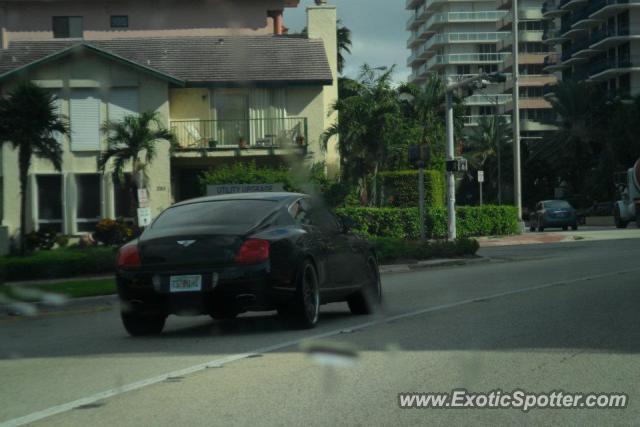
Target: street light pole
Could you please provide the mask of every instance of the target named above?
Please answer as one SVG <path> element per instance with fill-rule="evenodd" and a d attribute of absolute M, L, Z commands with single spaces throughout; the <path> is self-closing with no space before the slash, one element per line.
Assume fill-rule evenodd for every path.
<path fill-rule="evenodd" d="M 453 171 L 447 170 L 447 201 L 448 223 L 448 238 L 451 242 L 456 239 L 456 220 L 455 203 L 456 199 L 455 192 L 455 175 Z M 447 89 L 446 96 L 446 135 L 447 139 L 446 148 L 446 160 L 451 161 L 455 160 L 454 143 L 454 125 L 453 102 L 453 92 Z"/>
<path fill-rule="evenodd" d="M 521 165 L 520 139 L 519 90 L 519 5 L 519 0 L 513 0 L 513 24 L 512 28 L 513 36 L 513 123 L 513 151 L 514 173 L 514 204 L 516 205 L 518 214 L 518 220 L 522 222 Z"/>

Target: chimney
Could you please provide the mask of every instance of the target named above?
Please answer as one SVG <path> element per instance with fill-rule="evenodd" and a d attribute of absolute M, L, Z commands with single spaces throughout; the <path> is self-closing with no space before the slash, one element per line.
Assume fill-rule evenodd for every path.
<path fill-rule="evenodd" d="M 274 26 L 273 33 L 276 35 L 282 35 L 284 31 L 283 18 L 283 10 L 281 9 L 279 10 L 274 10 L 268 11 L 268 17 L 271 17 L 273 20 L 273 28 Z"/>

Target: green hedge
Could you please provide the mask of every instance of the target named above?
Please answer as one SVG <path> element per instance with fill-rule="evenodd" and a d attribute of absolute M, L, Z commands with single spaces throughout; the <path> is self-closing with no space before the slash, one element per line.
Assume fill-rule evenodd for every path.
<path fill-rule="evenodd" d="M 381 200 L 380 205 L 385 206 L 406 208 L 419 206 L 418 183 L 418 170 L 407 170 L 405 171 L 395 171 L 381 172 L 378 176 L 378 182 Z M 445 196 L 444 175 L 441 171 L 433 170 L 425 170 L 425 205 L 428 207 L 440 207 L 444 206 Z"/>
<path fill-rule="evenodd" d="M 40 251 L 30 256 L 18 257 L 0 257 L 0 278 L 4 281 L 10 281 L 40 279 L 50 279 L 72 277 L 83 275 L 100 274 L 114 272 L 116 251 L 113 247 L 96 247 L 94 248 L 80 248 Z"/>
<path fill-rule="evenodd" d="M 434 258 L 443 258 L 475 255 L 479 248 L 479 244 L 476 240 L 468 238 L 461 238 L 453 242 L 443 241 L 410 241 L 401 239 L 381 238 L 373 238 L 372 242 L 375 248 L 380 263 L 385 263 L 404 260 L 422 260 Z"/>
<path fill-rule="evenodd" d="M 339 214 L 353 218 L 358 225 L 355 229 L 368 237 L 379 237 L 415 240 L 419 235 L 419 208 L 357 208 L 342 208 L 335 210 Z M 514 234 L 518 232 L 517 209 L 511 206 L 495 206 L 488 205 L 481 207 L 460 207 L 456 208 L 457 216 L 457 233 L 459 237 L 466 237 Z M 446 209 L 442 207 L 426 209 L 425 226 L 427 237 L 433 239 L 444 238 L 447 234 L 447 222 Z"/>

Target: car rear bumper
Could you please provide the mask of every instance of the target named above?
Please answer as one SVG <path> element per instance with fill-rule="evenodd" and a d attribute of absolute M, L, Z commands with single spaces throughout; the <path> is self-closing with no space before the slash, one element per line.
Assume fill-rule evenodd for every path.
<path fill-rule="evenodd" d="M 260 265 L 189 271 L 118 271 L 116 276 L 118 292 L 124 308 L 144 312 L 159 312 L 167 314 L 192 315 L 209 314 L 218 311 L 233 311 L 242 312 L 250 310 L 270 310 L 281 304 L 290 301 L 295 290 L 293 287 L 279 286 L 271 273 L 269 263 Z M 170 288 L 170 277 L 177 275 L 200 275 L 202 279 L 202 289 L 198 291 L 171 293 Z"/>
<path fill-rule="evenodd" d="M 567 217 L 565 218 L 544 218 L 543 223 L 544 227 L 561 227 L 572 226 L 577 225 L 577 217 Z"/>

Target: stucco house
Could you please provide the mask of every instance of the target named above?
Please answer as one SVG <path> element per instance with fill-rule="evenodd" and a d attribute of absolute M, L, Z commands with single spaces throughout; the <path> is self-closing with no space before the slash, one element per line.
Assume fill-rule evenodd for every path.
<path fill-rule="evenodd" d="M 99 219 L 131 215 L 124 190 L 109 173 L 99 174 L 96 160 L 105 146 L 105 137 L 98 129 L 107 120 L 118 120 L 128 114 L 150 110 L 157 111 L 164 125 L 178 136 L 180 147 L 170 153 L 169 144 L 164 142 L 149 172 L 148 190 L 153 216 L 174 202 L 198 195 L 198 173 L 226 162 L 251 159 L 267 165 L 288 162 L 325 163 L 330 174 L 337 171 L 339 161 L 334 140 L 325 151 L 321 146 L 321 133 L 338 118 L 330 109 L 337 97 L 336 7 L 324 5 L 308 7 L 308 37 L 284 34 L 283 9 L 298 6 L 299 0 L 199 0 L 165 1 L 139 0 L 135 2 L 74 0 L 26 1 L 0 1 L 0 95 L 22 80 L 28 79 L 57 94 L 59 112 L 68 118 L 72 134 L 59 138 L 64 150 L 62 173 L 55 170 L 49 162 L 34 157 L 29 175 L 28 206 L 28 231 L 46 225 L 71 236 L 92 230 Z M 16 150 L 4 143 L 0 153 L 1 223 L 11 237 L 19 231 L 19 189 Z"/>

